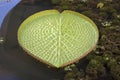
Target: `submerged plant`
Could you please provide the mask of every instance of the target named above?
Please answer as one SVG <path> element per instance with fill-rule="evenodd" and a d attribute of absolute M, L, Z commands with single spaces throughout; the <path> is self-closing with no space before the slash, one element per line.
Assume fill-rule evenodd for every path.
<path fill-rule="evenodd" d="M 45 63 L 58 68 L 61 67 L 65 66 L 77 61 L 82 58 L 90 52 L 95 46 L 97 42 L 98 38 L 98 30 L 95 24 L 90 19 L 83 15 L 79 13 L 72 11 L 66 10 L 61 13 L 60 13 L 56 10 L 48 10 L 40 12 L 39 12 L 31 16 L 22 23 L 18 31 L 18 41 L 21 47 L 26 51 L 32 56 L 41 61 Z"/>

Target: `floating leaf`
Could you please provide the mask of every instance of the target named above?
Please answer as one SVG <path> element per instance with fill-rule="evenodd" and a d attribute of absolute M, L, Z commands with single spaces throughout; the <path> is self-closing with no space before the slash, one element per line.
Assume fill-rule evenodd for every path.
<path fill-rule="evenodd" d="M 35 14 L 34 14 L 25 20 L 21 25 L 18 31 L 18 41 L 21 47 L 29 54 L 39 60 L 45 63 L 58 68 L 61 67 L 62 67 L 77 61 L 89 53 L 95 46 L 97 42 L 98 38 L 98 30 L 95 24 L 90 19 L 79 13 L 72 11 L 66 10 L 61 13 L 60 13 L 56 10 L 45 10 L 47 11 L 42 11 Z"/>

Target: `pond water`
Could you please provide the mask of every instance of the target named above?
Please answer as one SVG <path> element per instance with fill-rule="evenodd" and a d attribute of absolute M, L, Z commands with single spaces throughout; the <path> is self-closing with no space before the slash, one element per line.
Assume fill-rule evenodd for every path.
<path fill-rule="evenodd" d="M 113 0 L 115 1 L 109 0 L 101 0 L 101 2 L 98 0 L 68 0 L 72 3 L 65 3 L 69 1 L 67 0 L 60 0 L 61 1 L 67 1 L 59 3 L 59 0 L 58 0 L 57 4 L 51 5 L 51 4 L 50 0 L 40 0 L 42 2 L 36 3 L 32 3 L 28 2 L 33 0 L 31 0 L 22 0 L 27 2 L 29 3 L 21 3 L 16 6 L 6 17 L 4 20 L 0 30 L 0 80 L 67 80 L 69 79 L 64 79 L 64 75 L 65 76 L 67 72 L 65 72 L 63 68 L 60 69 L 50 68 L 46 65 L 38 61 L 32 57 L 27 54 L 19 45 L 17 39 L 17 32 L 20 25 L 23 21 L 31 15 L 35 13 L 44 10 L 57 8 L 60 11 L 67 9 L 80 12 L 81 13 L 89 17 L 95 22 L 99 29 L 100 36 L 97 48 L 86 57 L 80 60 L 76 65 L 79 73 L 81 68 L 82 69 L 84 73 L 84 75 L 80 80 L 108 80 L 120 80 L 120 65 L 118 64 L 120 61 L 120 10 L 120 6 L 119 8 L 120 1 L 118 0 Z M 52 0 L 52 1 L 56 1 L 57 0 Z M 40 1 L 39 0 L 35 0 L 38 1 Z M 0 5 L 1 7 L 1 2 Z M 72 79 L 75 80 L 77 79 Z"/>
<path fill-rule="evenodd" d="M 19 4 L 9 13 L 3 23 L 2 27 L 0 31 L 0 36 L 4 38 L 6 42 L 5 44 L 1 44 L 0 47 L 0 80 L 2 79 L 3 80 L 48 80 L 59 79 L 63 78 L 64 74 L 64 72 L 60 70 L 54 69 L 49 69 L 47 65 L 45 65 L 34 59 L 30 56 L 25 53 L 19 46 L 17 40 L 17 32 L 18 28 L 23 21 L 28 17 L 34 13 L 42 10 L 49 9 L 53 6 L 51 6 L 46 4 L 46 5 L 41 4 L 37 5 L 31 5 L 33 6 L 26 4 Z M 47 6 L 49 7 L 46 7 Z"/>

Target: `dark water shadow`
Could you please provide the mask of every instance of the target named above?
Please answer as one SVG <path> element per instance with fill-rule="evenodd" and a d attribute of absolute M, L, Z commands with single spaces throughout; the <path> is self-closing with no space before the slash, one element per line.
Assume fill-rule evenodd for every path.
<path fill-rule="evenodd" d="M 35 6 L 37 5 L 28 6 L 24 5 L 17 5 L 6 18 L 6 20 L 4 20 L 3 27 L 1 29 L 1 36 L 4 36 L 6 40 L 6 43 L 1 45 L 0 46 L 0 77 L 1 75 L 6 77 L 7 75 L 14 76 L 18 79 L 14 79 L 16 80 L 48 80 L 59 79 L 63 78 L 64 72 L 61 70 L 51 68 L 50 70 L 46 65 L 40 62 L 25 53 L 18 44 L 17 39 L 17 31 L 21 23 L 28 17 L 32 14 L 39 11 L 52 8 L 52 6 L 47 7 L 39 5 Z M 7 28 L 7 32 L 6 30 Z"/>

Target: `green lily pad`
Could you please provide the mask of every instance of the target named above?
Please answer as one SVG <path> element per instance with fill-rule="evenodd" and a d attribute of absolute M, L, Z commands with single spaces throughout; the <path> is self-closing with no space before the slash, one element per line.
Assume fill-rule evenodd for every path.
<path fill-rule="evenodd" d="M 82 58 L 90 52 L 95 46 L 98 40 L 98 30 L 96 26 L 93 22 L 92 20 L 81 14 L 73 11 L 66 10 L 61 13 L 60 13 L 56 10 L 46 10 L 34 14 L 25 20 L 21 25 L 18 31 L 18 41 L 20 45 L 28 54 L 41 61 L 47 64 L 58 68 L 61 67 L 68 65 L 77 61 Z"/>

